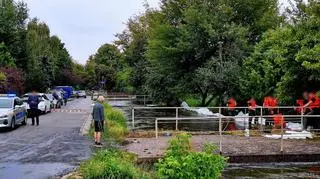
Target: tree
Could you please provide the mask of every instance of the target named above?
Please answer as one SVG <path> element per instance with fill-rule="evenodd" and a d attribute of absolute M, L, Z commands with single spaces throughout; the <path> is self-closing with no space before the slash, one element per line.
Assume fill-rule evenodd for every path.
<path fill-rule="evenodd" d="M 207 106 L 211 103 L 214 98 L 218 96 L 220 104 L 221 105 L 222 96 L 226 91 L 229 96 L 237 93 L 239 82 L 238 84 L 239 77 L 238 75 L 240 71 L 240 66 L 236 62 L 230 61 L 225 61 L 219 62 L 219 60 L 213 59 L 207 62 L 204 66 L 197 69 L 195 74 L 194 83 L 201 95 L 201 106 Z"/>
<path fill-rule="evenodd" d="M 5 93 L 7 88 L 7 80 L 6 76 L 4 72 L 0 71 L 0 93 Z"/>
<path fill-rule="evenodd" d="M 245 96 L 249 96 L 250 93 L 258 98 L 262 98 L 263 96 L 275 94 L 279 98 L 282 103 L 292 103 L 294 99 L 300 96 L 303 90 L 319 90 L 320 72 L 320 67 L 319 69 L 320 60 L 319 56 L 320 52 L 319 44 L 320 34 L 320 5 L 314 1 L 310 1 L 309 3 L 297 4 L 297 7 L 304 7 L 299 10 L 299 16 L 295 15 L 291 16 L 295 19 L 294 23 L 282 27 L 275 30 L 271 30 L 265 33 L 260 43 L 255 47 L 255 51 L 251 55 L 244 63 L 243 68 L 244 75 L 241 85 Z"/>
<path fill-rule="evenodd" d="M 142 94 L 146 93 L 145 86 L 148 72 L 147 69 L 150 65 L 150 63 L 147 59 L 145 55 L 147 48 L 149 37 L 149 29 L 152 22 L 152 18 L 157 12 L 148 8 L 145 13 L 139 16 L 136 16 L 128 20 L 127 27 L 121 34 L 117 34 L 116 36 L 118 39 L 115 43 L 122 49 L 123 53 L 123 61 L 124 65 L 123 69 L 118 76 L 119 82 L 122 86 L 128 86 L 126 87 L 132 86 L 135 93 Z"/>
<path fill-rule="evenodd" d="M 0 75 L 2 72 L 2 80 L 0 79 L 0 88 L 2 93 L 14 92 L 21 95 L 24 91 L 24 82 L 25 82 L 24 78 L 24 74 L 22 70 L 17 68 L 13 68 L 7 67 L 8 68 L 3 67 L 1 68 L 0 69 Z M 2 81 L 2 84 L 1 82 Z"/>
<path fill-rule="evenodd" d="M 93 56 L 90 56 L 87 62 L 86 61 L 85 70 L 86 72 L 88 77 L 87 78 L 87 82 L 86 80 L 87 87 L 89 87 L 91 89 L 98 89 L 97 83 L 98 84 L 95 68 L 95 64 L 96 65 L 94 61 Z"/>
<path fill-rule="evenodd" d="M 116 77 L 117 71 L 120 71 L 122 67 L 121 66 L 121 54 L 119 50 L 115 45 L 109 44 L 104 44 L 99 48 L 97 52 L 93 57 L 93 58 L 95 65 L 94 65 L 96 77 L 98 83 L 102 82 L 107 84 L 100 87 L 104 87 L 109 90 L 110 90 L 114 88 L 116 83 Z"/>
<path fill-rule="evenodd" d="M 86 83 L 85 83 L 88 79 L 87 80 L 88 76 L 87 73 L 86 73 L 84 65 L 78 63 L 74 61 L 72 67 L 72 72 L 74 77 L 72 78 L 74 78 L 73 83 L 76 87 L 78 89 L 82 89 L 86 88 Z"/>
<path fill-rule="evenodd" d="M 0 43 L 3 43 L 7 51 L 14 60 L 16 65 L 21 68 L 25 67 L 27 63 L 26 52 L 26 42 L 25 44 L 26 32 L 25 26 L 28 16 L 28 12 L 26 4 L 22 2 L 15 2 L 12 0 L 7 0 L 2 3 L 3 6 L 0 9 Z"/>
<path fill-rule="evenodd" d="M 280 24 L 284 22 L 284 17 L 279 15 L 279 7 L 278 0 L 229 0 L 225 2 L 232 8 L 232 17 L 231 21 L 237 24 L 241 24 L 248 28 L 248 33 L 249 41 L 252 45 L 260 41 L 263 33 L 268 30 L 277 28 Z"/>
<path fill-rule="evenodd" d="M 220 60 L 219 53 L 219 42 L 223 42 L 221 57 L 223 61 L 235 64 L 241 63 L 245 59 L 248 49 L 246 36 L 247 34 L 247 29 L 232 22 L 232 7 L 218 1 L 196 0 L 198 1 L 168 0 L 163 2 L 161 9 L 163 13 L 159 15 L 158 22 L 153 25 L 151 30 L 147 53 L 147 57 L 150 59 L 152 64 L 148 78 L 148 89 L 154 98 L 161 100 L 168 100 L 162 102 L 177 101 L 188 93 L 197 93 L 204 97 L 203 101 L 207 101 L 207 98 L 214 94 L 204 94 L 198 84 L 191 81 L 198 81 L 203 78 L 203 74 L 200 74 L 198 69 L 205 66 L 209 60 L 215 61 Z M 207 71 L 213 75 L 218 72 L 212 69 Z M 213 85 L 210 90 L 204 90 L 210 92 L 217 91 Z M 219 89 L 227 89 L 228 83 L 224 87 Z"/>
<path fill-rule="evenodd" d="M 27 40 L 27 52 L 28 56 L 27 75 L 27 81 L 29 81 L 27 88 L 30 90 L 35 89 L 40 91 L 44 91 L 51 86 L 52 76 L 52 69 L 54 65 L 50 56 L 50 48 L 49 43 L 50 35 L 50 31 L 48 27 L 45 23 L 39 23 L 37 19 L 33 19 L 28 25 Z"/>
<path fill-rule="evenodd" d="M 0 66 L 8 66 L 12 67 L 16 65 L 15 64 L 14 60 L 4 43 L 2 43 L 4 42 L 0 43 Z"/>

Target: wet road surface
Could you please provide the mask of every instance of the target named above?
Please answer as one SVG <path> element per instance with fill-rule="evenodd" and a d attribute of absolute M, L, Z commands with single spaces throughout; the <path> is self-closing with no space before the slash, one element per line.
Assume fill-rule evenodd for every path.
<path fill-rule="evenodd" d="M 80 133 L 80 128 L 84 120 L 88 117 L 91 106 L 91 101 L 88 97 L 87 99 L 77 99 L 68 103 L 69 104 L 62 109 L 70 109 L 70 111 L 66 110 L 54 112 L 41 116 L 40 117 L 40 126 L 31 126 L 31 120 L 28 119 L 28 126 L 21 126 L 12 131 L 0 131 L 0 179 L 29 179 L 56 178 L 54 177 L 72 170 L 83 160 L 87 159 L 91 153 L 90 147 L 91 143 L 87 136 L 82 136 Z M 82 109 L 78 112 L 72 112 L 72 109 Z"/>

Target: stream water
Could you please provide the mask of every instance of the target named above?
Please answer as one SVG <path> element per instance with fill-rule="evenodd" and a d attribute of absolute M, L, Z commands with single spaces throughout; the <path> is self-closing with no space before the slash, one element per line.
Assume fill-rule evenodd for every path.
<path fill-rule="evenodd" d="M 223 176 L 222 178 L 227 179 L 259 179 L 263 178 L 270 179 L 286 179 L 305 178 L 316 179 L 320 178 L 320 165 L 298 165 L 294 166 L 278 165 L 264 164 L 260 164 L 256 166 L 245 166 L 229 167 L 224 171 Z"/>
<path fill-rule="evenodd" d="M 227 167 L 223 173 L 222 178 L 225 179 L 260 179 L 264 178 L 269 179 L 293 179 L 298 178 L 320 179 L 320 164 L 293 164 L 279 163 L 277 164 L 262 164 L 251 166 L 240 166 L 242 165 L 235 166 L 231 166 Z M 154 128 L 154 123 L 147 121 L 154 121 L 153 117 L 175 117 L 175 110 L 152 110 L 154 111 L 146 110 L 135 111 L 137 116 L 142 118 L 137 118 L 136 122 L 138 127 L 141 127 L 141 129 L 149 129 Z M 128 120 L 128 124 L 131 125 L 131 110 L 129 101 L 110 101 L 109 103 L 113 106 L 122 110 L 125 114 Z M 172 124 L 167 124 L 163 127 L 169 128 L 175 126 Z M 183 113 L 180 114 L 183 115 Z"/>

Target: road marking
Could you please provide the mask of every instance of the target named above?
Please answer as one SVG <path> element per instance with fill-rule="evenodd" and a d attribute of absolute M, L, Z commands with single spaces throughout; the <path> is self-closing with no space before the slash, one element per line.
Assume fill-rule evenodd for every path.
<path fill-rule="evenodd" d="M 53 109 L 52 112 L 67 113 L 88 113 L 88 111 L 87 110 L 79 109 Z"/>
<path fill-rule="evenodd" d="M 44 143 L 39 143 L 35 144 L 29 143 L 22 143 L 6 142 L 0 142 L 0 144 L 5 144 L 14 145 L 29 146 L 38 146 L 42 144 L 46 144 Z M 88 146 L 87 142 L 86 144 L 84 143 L 66 142 L 58 142 L 56 143 L 55 141 L 55 144 L 66 144 L 77 145 L 81 145 Z M 49 146 L 51 145 L 45 145 L 47 146 L 42 146 L 44 147 Z"/>

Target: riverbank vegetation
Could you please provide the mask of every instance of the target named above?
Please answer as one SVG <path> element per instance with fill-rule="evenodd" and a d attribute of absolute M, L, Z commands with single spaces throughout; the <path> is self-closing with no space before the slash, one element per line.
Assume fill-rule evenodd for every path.
<path fill-rule="evenodd" d="M 124 142 L 125 139 L 127 134 L 128 134 L 127 122 L 123 113 L 119 110 L 112 108 L 109 104 L 105 103 L 104 105 L 105 111 L 106 120 L 107 120 L 105 131 L 102 137 L 108 141 L 113 140 L 116 142 L 120 143 Z"/>
<path fill-rule="evenodd" d="M 301 96 L 303 90 L 318 91 L 320 87 L 319 30 L 320 25 L 319 2 L 315 0 L 295 0 L 289 5 L 280 7 L 279 1 L 275 0 L 268 1 L 262 0 L 197 0 L 193 1 L 175 0 L 163 0 L 157 9 L 146 8 L 146 13 L 130 18 L 127 23 L 127 27 L 123 32 L 116 35 L 117 38 L 114 43 L 104 45 L 88 60 L 87 67 L 92 73 L 90 78 L 99 79 L 104 76 L 112 85 L 105 88 L 111 90 L 131 92 L 137 94 L 149 94 L 156 103 L 170 105 L 176 105 L 187 99 L 197 106 L 222 105 L 226 97 L 233 96 L 246 102 L 250 97 L 254 97 L 258 100 L 265 96 L 272 95 L 276 96 L 281 104 L 293 105 L 296 98 Z M 108 59 L 106 62 L 100 59 Z M 107 67 L 102 69 L 101 65 Z"/>
<path fill-rule="evenodd" d="M 156 170 L 159 177 L 160 178 L 218 178 L 221 176 L 222 172 L 226 165 L 226 159 L 220 155 L 214 153 L 216 149 L 215 145 L 207 144 L 204 147 L 204 152 L 196 152 L 192 151 L 190 138 L 191 136 L 185 133 L 183 133 L 178 135 L 170 141 L 169 146 L 165 155 L 156 165 Z"/>
<path fill-rule="evenodd" d="M 118 33 L 113 43 L 103 45 L 93 54 L 89 57 L 85 66 L 76 63 L 69 54 L 64 44 L 57 36 L 51 35 L 49 27 L 38 19 L 29 17 L 26 3 L 7 0 L 2 5 L 0 16 L 0 92 L 14 91 L 18 93 L 29 91 L 33 88 L 43 91 L 54 85 L 72 85 L 76 87 L 91 89 L 104 89 L 129 93 L 150 95 L 155 103 L 167 105 L 176 105 L 186 100 L 194 102 L 194 106 L 224 105 L 226 97 L 233 96 L 246 102 L 250 97 L 254 97 L 258 100 L 270 95 L 276 96 L 281 104 L 292 105 L 304 90 L 319 91 L 320 75 L 319 41 L 320 33 L 320 6 L 318 0 L 294 0 L 285 6 L 281 5 L 278 0 L 196 0 L 192 1 L 178 0 L 161 0 L 159 8 L 153 9 L 146 6 L 145 12 L 129 19 L 125 30 Z M 107 81 L 106 85 L 100 84 Z"/>
<path fill-rule="evenodd" d="M 49 26 L 45 23 L 36 18 L 30 17 L 28 11 L 27 4 L 22 1 L 6 0 L 0 2 L 0 88 L 0 93 L 14 92 L 20 95 L 33 89 L 43 92 L 55 85 L 72 85 L 76 87 L 83 87 L 87 79 L 85 70 L 83 65 L 78 64 L 70 55 L 64 44 L 59 37 L 55 35 L 51 35 Z"/>
<path fill-rule="evenodd" d="M 110 145 L 110 143 L 115 142 L 120 145 L 126 136 L 127 132 L 122 132 L 128 130 L 125 122 L 123 113 L 113 108 L 108 104 L 104 104 L 107 117 L 107 127 L 105 128 L 106 134 L 103 135 L 104 140 L 109 143 L 106 148 L 99 150 L 88 160 L 82 163 L 78 171 L 81 177 L 90 179 L 101 178 L 147 178 L 145 179 L 155 178 L 219 178 L 226 164 L 227 159 L 217 154 L 215 145 L 206 144 L 203 152 L 196 152 L 192 150 L 191 143 L 191 135 L 184 133 L 178 134 L 170 140 L 166 155 L 154 165 L 150 164 L 147 166 L 136 165 L 137 159 L 135 155 L 125 152 L 120 149 Z"/>

